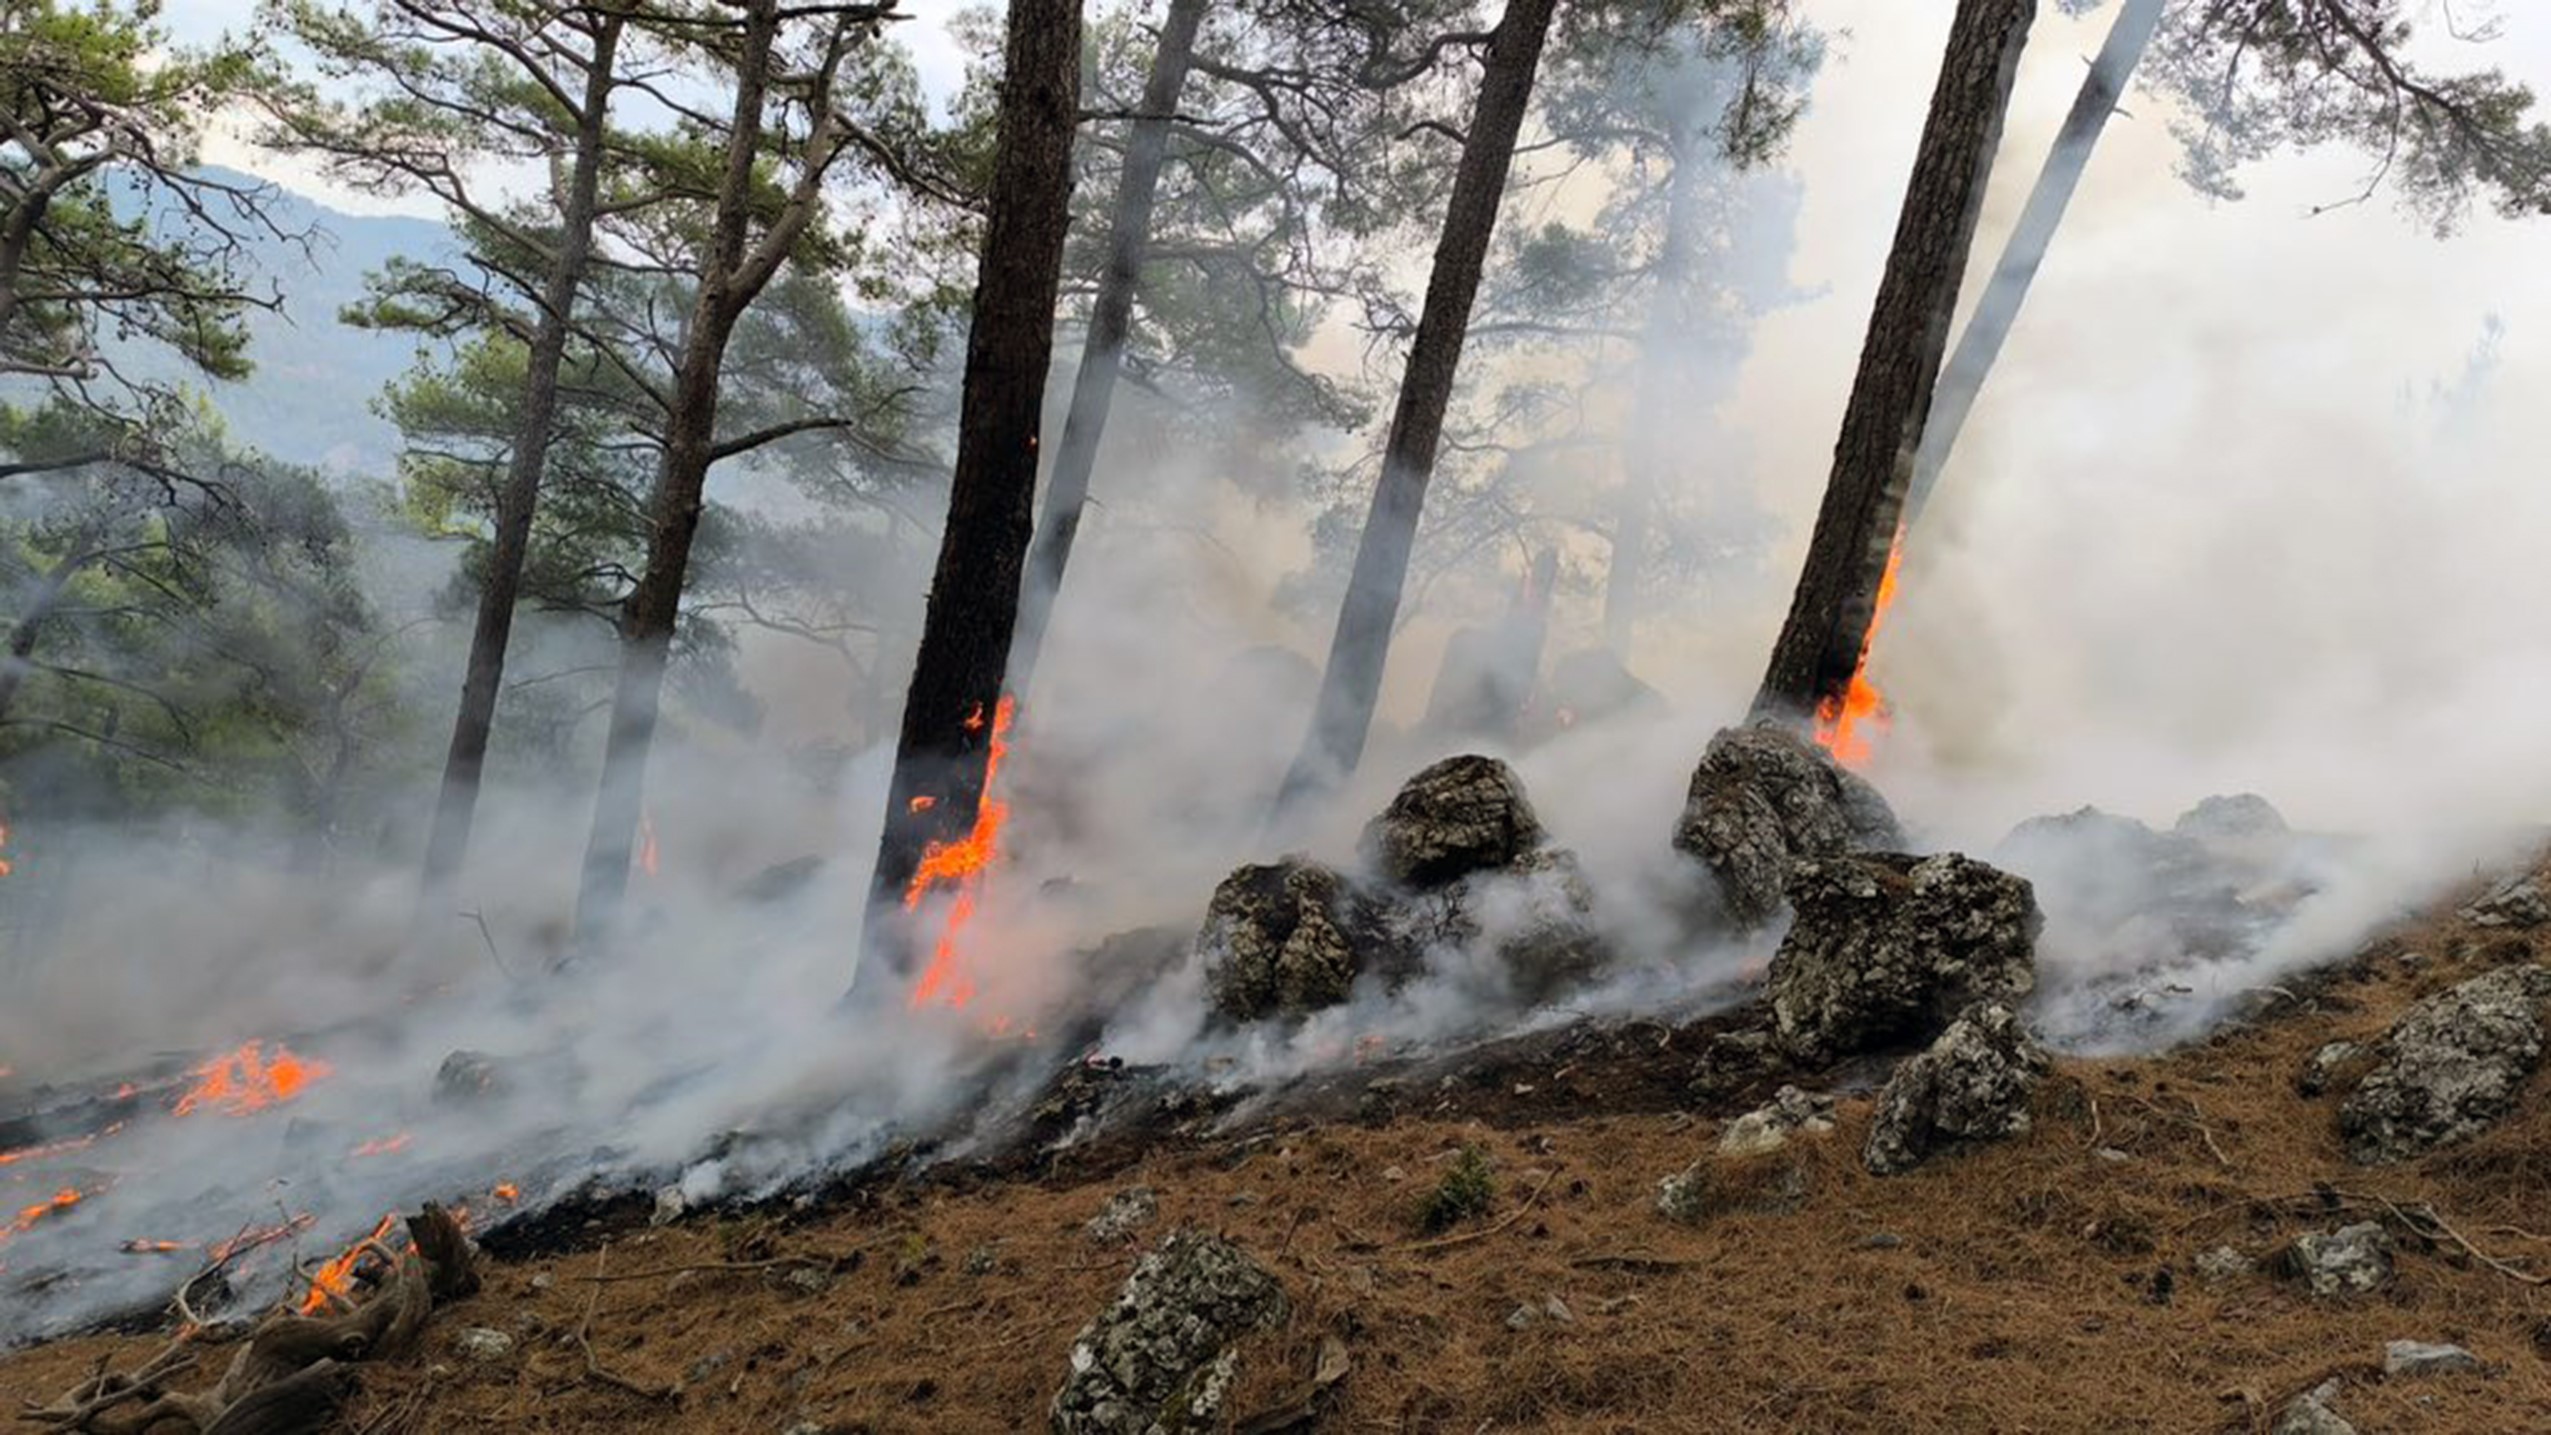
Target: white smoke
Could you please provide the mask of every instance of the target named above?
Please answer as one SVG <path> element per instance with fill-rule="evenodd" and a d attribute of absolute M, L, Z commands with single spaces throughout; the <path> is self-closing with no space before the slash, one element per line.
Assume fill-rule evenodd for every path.
<path fill-rule="evenodd" d="M 963 949 L 983 992 L 966 1011 L 910 1010 L 870 972 L 845 1012 L 901 659 L 892 640 L 858 678 L 753 639 L 741 665 L 776 712 L 762 734 L 668 740 L 648 777 L 660 872 L 636 882 L 628 939 L 556 985 L 540 976 L 561 941 L 591 791 L 568 778 L 491 795 L 462 905 L 410 941 L 414 870 L 399 851 L 296 877 L 255 834 L 46 832 L 69 864 L 0 972 L 0 1089 L 15 1110 L 38 1081 L 63 1084 L 287 1036 L 335 1070 L 290 1104 L 251 1116 L 146 1119 L 61 1159 L 0 1166 L 0 1217 L 70 1181 L 90 1197 L 0 1242 L 0 1342 L 165 1294 L 189 1259 L 121 1256 L 122 1239 L 219 1240 L 245 1222 L 310 1211 L 307 1252 L 333 1251 L 389 1208 L 516 1183 L 533 1206 L 584 1182 L 681 1183 L 692 1200 L 770 1192 L 976 1110 L 1009 1049 L 985 1028 L 1069 1012 L 1088 977 L 1072 954 L 1145 923 L 1191 930 L 1216 879 L 1262 851 L 1266 798 L 1301 737 L 1329 619 L 1271 601 L 1310 555 L 1302 505 L 1226 484 L 1204 447 L 1173 442 L 1125 404 L 1011 770 L 1014 864 L 994 874 Z M 1872 773 L 1930 845 L 1987 853 L 2016 819 L 2092 803 L 2161 824 L 2209 792 L 2263 791 L 2302 829 L 2355 836 L 2311 872 L 2319 888 L 2238 961 L 2199 966 L 2051 942 L 2048 1019 L 2074 1022 L 2061 998 L 2144 968 L 2189 998 L 2139 1042 L 2186 1036 L 2227 1000 L 2347 951 L 2375 924 L 2513 849 L 2507 833 L 2541 819 L 2551 760 L 2527 719 L 2551 692 L 2551 574 L 2534 553 L 2551 507 L 2529 464 L 2550 442 L 2551 337 L 2512 325 L 2487 383 L 2441 411 L 2420 397 L 2457 374 L 2486 314 L 2544 311 L 2538 237 L 2484 215 L 2444 244 L 2376 204 L 2301 218 L 2358 179 L 2350 158 L 2267 165 L 2241 207 L 2208 206 L 2177 188 L 2158 115 L 2112 126 L 1917 541 L 1873 672 L 1899 706 Z M 1714 452 L 1787 527 L 1756 583 L 1730 577 L 1662 601 L 1631 659 L 1668 705 L 1512 754 L 1555 841 L 1581 854 L 1623 974 L 1565 1007 L 1519 1016 L 1462 960 L 1396 994 L 1374 992 L 1295 1031 L 1208 1036 L 1201 974 L 1176 964 L 1107 1016 L 1112 1053 L 1263 1080 L 1353 1058 L 1360 1043 L 1444 1043 L 1591 1013 L 1695 1009 L 1769 956 L 1768 940 L 1701 946 L 1678 912 L 1693 875 L 1665 846 L 1691 767 L 1711 731 L 1741 716 L 1805 543 L 1947 18 L 1942 7 L 1832 0 L 1817 18 L 1848 30 L 1786 163 L 1809 183 L 1789 280 L 1813 299 L 1763 320 Z M 1400 635 L 1381 730 L 1356 781 L 1300 840 L 1335 860 L 1403 777 L 1448 748 L 1412 725 L 1455 612 L 1427 612 Z M 2049 13 L 2031 52 L 1985 230 L 1983 263 L 2044 152 L 2104 16 L 2071 26 Z M 455 1049 L 488 1052 L 515 1087 L 497 1104 L 434 1105 L 434 1072 Z M 2551 78 L 2551 21 L 2509 16 L 2501 63 Z M 815 774 L 774 735 L 834 729 L 860 754 Z M 1563 595 L 1551 654 L 1593 642 L 1594 604 Z M 791 892 L 739 896 L 757 872 L 817 858 Z M 402 1151 L 355 1160 L 354 1147 L 404 1134 Z M 921 594 L 883 625 L 908 634 Z"/>

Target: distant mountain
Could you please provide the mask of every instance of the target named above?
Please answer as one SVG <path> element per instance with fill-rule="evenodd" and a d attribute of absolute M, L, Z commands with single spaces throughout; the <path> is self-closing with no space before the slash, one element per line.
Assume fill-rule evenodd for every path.
<path fill-rule="evenodd" d="M 236 439 L 277 457 L 345 474 L 388 475 L 397 451 L 397 430 L 371 409 L 383 385 L 412 366 L 418 347 L 408 336 L 359 329 L 339 322 L 339 311 L 364 296 L 364 278 L 396 256 L 428 257 L 451 252 L 453 235 L 440 223 L 410 218 L 346 214 L 287 190 L 277 190 L 271 212 L 285 233 L 313 232 L 308 247 L 267 238 L 248 245 L 250 260 L 282 293 L 282 312 L 251 311 L 248 320 L 255 373 L 237 384 L 205 380 L 162 351 L 134 352 L 120 356 L 128 367 L 147 377 L 180 380 L 205 391 Z M 215 167 L 205 172 L 229 182 L 259 183 L 255 177 Z M 159 223 L 181 222 L 160 212 Z"/>
<path fill-rule="evenodd" d="M 241 439 L 280 458 L 341 471 L 387 475 L 397 450 L 396 429 L 372 411 L 372 402 L 387 382 L 410 368 L 417 346 L 408 336 L 358 329 L 339 322 L 340 309 L 363 298 L 365 276 L 397 256 L 429 257 L 451 251 L 453 236 L 443 224 L 406 217 L 349 215 L 287 191 L 277 196 L 278 217 L 288 231 L 314 225 L 317 233 L 307 252 L 274 242 L 259 246 L 256 257 L 283 292 L 283 312 L 251 315 L 253 375 L 242 383 L 214 385 L 212 397 Z"/>

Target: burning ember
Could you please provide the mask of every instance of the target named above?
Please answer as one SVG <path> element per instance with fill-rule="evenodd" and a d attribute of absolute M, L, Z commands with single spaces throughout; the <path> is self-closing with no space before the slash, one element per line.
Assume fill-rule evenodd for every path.
<path fill-rule="evenodd" d="M 384 1216 L 368 1235 L 310 1276 L 310 1289 L 299 1308 L 304 1315 L 320 1313 L 333 1301 L 348 1298 L 359 1261 L 365 1254 L 384 1251 L 379 1243 L 388 1234 L 396 1220 L 396 1213 Z"/>
<path fill-rule="evenodd" d="M 73 1187 L 62 1187 L 49 1198 L 18 1210 L 8 1227 L 0 1228 L 0 1240 L 26 1232 L 43 1219 L 76 1205 L 84 1198 L 83 1193 Z"/>
<path fill-rule="evenodd" d="M 236 1116 L 293 1100 L 312 1081 L 329 1075 L 331 1069 L 323 1063 L 297 1057 L 279 1042 L 267 1058 L 260 1042 L 252 1040 L 237 1050 L 195 1070 L 196 1085 L 180 1097 L 173 1112 L 183 1117 L 205 1108 Z"/>
<path fill-rule="evenodd" d="M 48 1144 L 4 1151 L 0 1151 L 0 1167 L 30 1160 L 40 1160 L 86 1148 L 105 1135 L 111 1134 L 121 1127 L 119 1123 L 95 1135 L 71 1138 Z"/>
<path fill-rule="evenodd" d="M 982 875 L 996 857 L 999 832 L 1008 814 L 1008 804 L 994 795 L 994 783 L 1008 749 L 1008 736 L 1015 714 L 1014 698 L 1005 695 L 999 700 L 993 717 L 981 797 L 974 825 L 965 837 L 953 843 L 933 842 L 925 851 L 903 900 L 907 911 L 915 911 L 935 886 L 953 886 L 956 893 L 927 968 L 912 992 L 910 1004 L 917 1008 L 935 1000 L 962 1008 L 975 994 L 974 982 L 957 967 L 957 938 L 974 914 Z M 979 705 L 966 721 L 968 731 L 981 730 L 984 717 Z"/>
<path fill-rule="evenodd" d="M 1869 656 L 1896 593 L 1905 532 L 1899 527 L 1892 543 L 1873 606 L 1872 615 L 1849 686 L 1840 698 L 1829 698 L 1817 705 L 1815 741 L 1832 753 L 1837 762 L 1855 769 L 1867 763 L 1873 752 L 1872 732 L 1883 732 L 1889 725 L 1892 710 L 1885 696 L 1867 676 Z"/>
<path fill-rule="evenodd" d="M 636 860 L 641 871 L 651 879 L 659 874 L 660 854 L 657 839 L 650 817 L 642 812 L 639 825 L 639 843 Z"/>
<path fill-rule="evenodd" d="M 369 1157 L 394 1153 L 405 1149 L 412 1142 L 412 1134 L 402 1132 L 392 1137 L 367 1141 L 355 1148 L 352 1154 L 356 1157 Z"/>
<path fill-rule="evenodd" d="M 11 828 L 5 820 L 0 820 L 0 877 L 11 875 L 14 869 L 12 863 L 5 855 L 5 849 L 11 834 Z M 0 1075 L 6 1075 L 6 1068 L 0 1068 Z"/>
<path fill-rule="evenodd" d="M 519 1199 L 519 1188 L 513 1183 L 504 1181 L 491 1189 L 491 1196 L 500 1203 L 511 1205 Z"/>

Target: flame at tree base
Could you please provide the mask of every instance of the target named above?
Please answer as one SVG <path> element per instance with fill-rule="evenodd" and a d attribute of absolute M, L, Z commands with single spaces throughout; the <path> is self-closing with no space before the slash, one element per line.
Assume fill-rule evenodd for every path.
<path fill-rule="evenodd" d="M 1895 597 L 1904 546 L 1904 528 L 1897 527 L 1875 597 L 1869 626 L 1863 637 L 1856 665 L 1845 693 L 1822 700 L 1817 707 L 1814 740 L 1844 766 L 1856 769 L 1866 764 L 1873 754 L 1873 734 L 1885 732 L 1891 721 L 1891 703 L 1867 675 L 1870 654 L 1887 613 Z"/>
<path fill-rule="evenodd" d="M 958 939 L 975 914 L 983 875 L 998 855 L 998 839 L 1008 814 L 1008 804 L 994 793 L 995 780 L 1008 751 L 1008 735 L 1016 712 L 1012 696 L 1000 697 L 992 721 L 982 785 L 973 826 L 962 839 L 929 843 L 903 897 L 906 912 L 916 912 L 934 887 L 953 887 L 956 895 L 937 936 L 931 959 L 909 997 L 913 1009 L 937 1002 L 956 1007 L 966 1006 L 976 994 L 975 982 L 959 965 Z M 968 731 L 981 729 L 983 716 L 979 705 L 966 721 Z M 922 811 L 935 804 L 915 797 L 911 810 Z"/>

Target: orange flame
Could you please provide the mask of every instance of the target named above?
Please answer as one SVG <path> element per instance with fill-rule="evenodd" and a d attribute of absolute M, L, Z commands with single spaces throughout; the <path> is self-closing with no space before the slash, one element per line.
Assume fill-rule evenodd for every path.
<path fill-rule="evenodd" d="M 11 828 L 5 820 L 0 820 L 0 849 L 4 849 L 11 835 Z M 0 855 L 0 877 L 11 875 L 14 870 L 13 863 L 4 855 Z M 0 1075 L 6 1075 L 6 1068 L 0 1068 Z"/>
<path fill-rule="evenodd" d="M 71 1207 L 83 1199 L 83 1193 L 72 1187 L 62 1187 L 46 1200 L 21 1208 L 9 1226 L 0 1232 L 0 1236 L 12 1236 L 23 1233 L 48 1216 Z"/>
<path fill-rule="evenodd" d="M 491 1194 L 498 1202 L 509 1205 L 515 1203 L 519 1198 L 519 1188 L 512 1182 L 502 1182 L 492 1187 Z"/>
<path fill-rule="evenodd" d="M 408 1147 L 412 1140 L 412 1133 L 403 1132 L 391 1137 L 367 1141 L 358 1146 L 352 1153 L 355 1157 L 367 1157 L 395 1153 Z"/>
<path fill-rule="evenodd" d="M 396 1219 L 394 1212 L 385 1216 L 366 1237 L 323 1266 L 311 1278 L 311 1287 L 299 1309 L 304 1315 L 315 1314 L 325 1309 L 331 1301 L 345 1298 L 350 1290 L 357 1266 L 362 1256 L 378 1249 L 378 1244 L 389 1232 Z"/>
<path fill-rule="evenodd" d="M 910 1005 L 916 1008 L 936 1000 L 962 1008 L 975 994 L 975 984 L 957 965 L 957 938 L 975 913 L 981 877 L 997 855 L 998 836 L 1008 814 L 1008 804 L 994 795 L 995 780 L 1008 751 L 1008 736 L 1015 714 L 1014 698 L 1005 695 L 999 699 L 992 722 L 982 789 L 974 825 L 965 837 L 953 842 L 932 842 L 926 849 L 903 898 L 907 911 L 916 910 L 934 886 L 954 886 L 956 894 L 928 965 L 910 997 Z M 979 703 L 965 721 L 966 731 L 981 731 L 984 720 Z"/>
<path fill-rule="evenodd" d="M 49 1144 L 0 1151 L 0 1166 L 31 1160 L 38 1160 L 85 1148 L 98 1139 L 97 1134 L 67 1139 Z"/>
<path fill-rule="evenodd" d="M 1891 722 L 1891 706 L 1883 693 L 1867 676 L 1869 656 L 1897 590 L 1905 530 L 1899 525 L 1885 565 L 1855 669 L 1845 693 L 1819 702 L 1816 715 L 1815 742 L 1831 751 L 1836 761 L 1854 769 L 1864 765 L 1873 754 L 1872 732 L 1884 732 Z"/>
<path fill-rule="evenodd" d="M 660 855 L 656 835 L 649 816 L 642 813 L 639 825 L 639 847 L 636 855 L 638 866 L 647 877 L 652 878 L 658 876 Z"/>
<path fill-rule="evenodd" d="M 245 1114 L 294 1100 L 311 1081 L 330 1075 L 331 1068 L 322 1062 L 299 1058 L 278 1042 L 270 1059 L 264 1054 L 260 1041 L 251 1040 L 237 1050 L 195 1069 L 196 1085 L 179 1098 L 173 1113 L 182 1117 L 207 1108 L 231 1115 Z"/>
<path fill-rule="evenodd" d="M 131 1254 L 145 1254 L 170 1253 L 191 1248 L 188 1243 L 168 1240 L 132 1239 L 123 1243 L 121 1251 Z"/>

